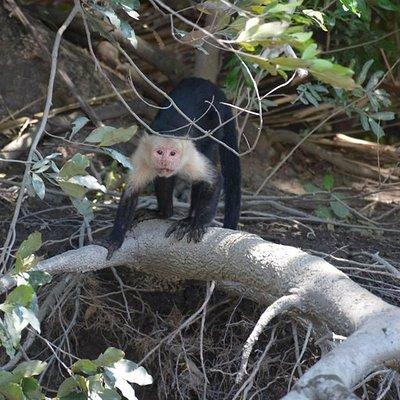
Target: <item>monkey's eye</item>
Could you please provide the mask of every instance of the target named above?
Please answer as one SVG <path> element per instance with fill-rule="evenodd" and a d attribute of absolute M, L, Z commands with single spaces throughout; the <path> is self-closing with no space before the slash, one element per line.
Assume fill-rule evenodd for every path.
<path fill-rule="evenodd" d="M 157 154 L 162 155 L 163 153 L 163 151 L 161 150 L 157 150 Z"/>
<path fill-rule="evenodd" d="M 171 157 L 172 156 L 175 156 L 177 154 L 175 153 L 177 152 L 174 151 L 170 152 Z"/>

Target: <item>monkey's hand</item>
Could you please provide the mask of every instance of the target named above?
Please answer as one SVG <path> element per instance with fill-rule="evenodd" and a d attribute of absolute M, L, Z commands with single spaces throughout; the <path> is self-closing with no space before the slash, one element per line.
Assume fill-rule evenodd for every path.
<path fill-rule="evenodd" d="M 119 249 L 121 247 L 122 243 L 121 241 L 118 241 L 110 237 L 101 239 L 95 241 L 95 244 L 106 248 L 108 252 L 106 258 L 108 260 L 110 260 L 115 251 Z"/>
<path fill-rule="evenodd" d="M 166 237 L 170 237 L 173 233 L 176 240 L 182 240 L 185 235 L 187 235 L 187 242 L 189 243 L 192 241 L 196 243 L 201 241 L 207 229 L 208 224 L 200 224 L 194 222 L 193 218 L 188 217 L 184 219 L 174 222 L 168 229 L 165 235 Z"/>

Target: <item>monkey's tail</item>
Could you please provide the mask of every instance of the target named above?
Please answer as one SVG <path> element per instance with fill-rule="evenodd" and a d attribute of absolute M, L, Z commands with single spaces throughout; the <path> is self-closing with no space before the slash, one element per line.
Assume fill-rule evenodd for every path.
<path fill-rule="evenodd" d="M 235 154 L 224 146 L 220 145 L 219 147 L 221 167 L 224 182 L 225 202 L 224 228 L 237 229 L 237 227 L 240 215 L 241 201 L 241 167 L 240 158 Z M 223 142 L 233 150 L 238 151 L 238 139 L 234 120 L 232 120 L 223 127 Z M 229 117 L 229 118 L 233 118 L 231 112 Z"/>

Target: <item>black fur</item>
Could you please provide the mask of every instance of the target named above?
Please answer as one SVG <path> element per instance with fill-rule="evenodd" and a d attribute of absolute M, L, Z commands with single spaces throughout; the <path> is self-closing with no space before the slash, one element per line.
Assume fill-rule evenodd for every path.
<path fill-rule="evenodd" d="M 201 240 L 207 227 L 215 217 L 222 184 L 225 192 L 225 208 L 224 227 L 236 230 L 239 218 L 241 202 L 241 170 L 240 159 L 228 149 L 208 137 L 194 141 L 196 148 L 207 157 L 215 168 L 215 183 L 211 185 L 205 182 L 200 182 L 192 184 L 191 205 L 188 217 L 171 225 L 165 236 L 173 234 L 180 240 L 187 234 L 187 240 L 197 242 Z M 209 81 L 199 78 L 190 78 L 182 81 L 169 95 L 187 117 L 207 132 L 211 132 L 222 123 L 227 122 L 212 135 L 232 149 L 238 151 L 237 135 L 230 107 L 220 103 L 226 102 L 226 98 L 220 89 Z M 182 137 L 198 138 L 204 135 L 201 131 L 192 126 L 167 100 L 163 106 L 168 108 L 161 109 L 151 125 L 152 129 L 160 134 Z M 155 188 L 160 215 L 167 218 L 173 214 L 172 196 L 175 177 L 169 178 L 156 178 L 155 183 Z M 132 211 L 125 208 L 136 206 L 137 199 L 128 201 L 122 196 L 112 234 L 110 238 L 120 246 L 124 238 L 128 226 L 126 220 L 131 217 Z M 219 149 L 222 177 L 216 166 Z M 137 192 L 130 195 L 137 198 Z M 120 210 L 122 206 L 126 211 Z"/>

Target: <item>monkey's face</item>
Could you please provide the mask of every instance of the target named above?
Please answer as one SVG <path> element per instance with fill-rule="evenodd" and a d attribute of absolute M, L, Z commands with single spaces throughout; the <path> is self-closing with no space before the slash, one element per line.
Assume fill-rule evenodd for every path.
<path fill-rule="evenodd" d="M 175 174 L 179 169 L 181 165 L 182 155 L 182 149 L 178 146 L 174 145 L 174 143 L 158 143 L 153 146 L 151 155 L 153 164 L 155 169 L 158 176 L 163 177 L 169 177 Z"/>

